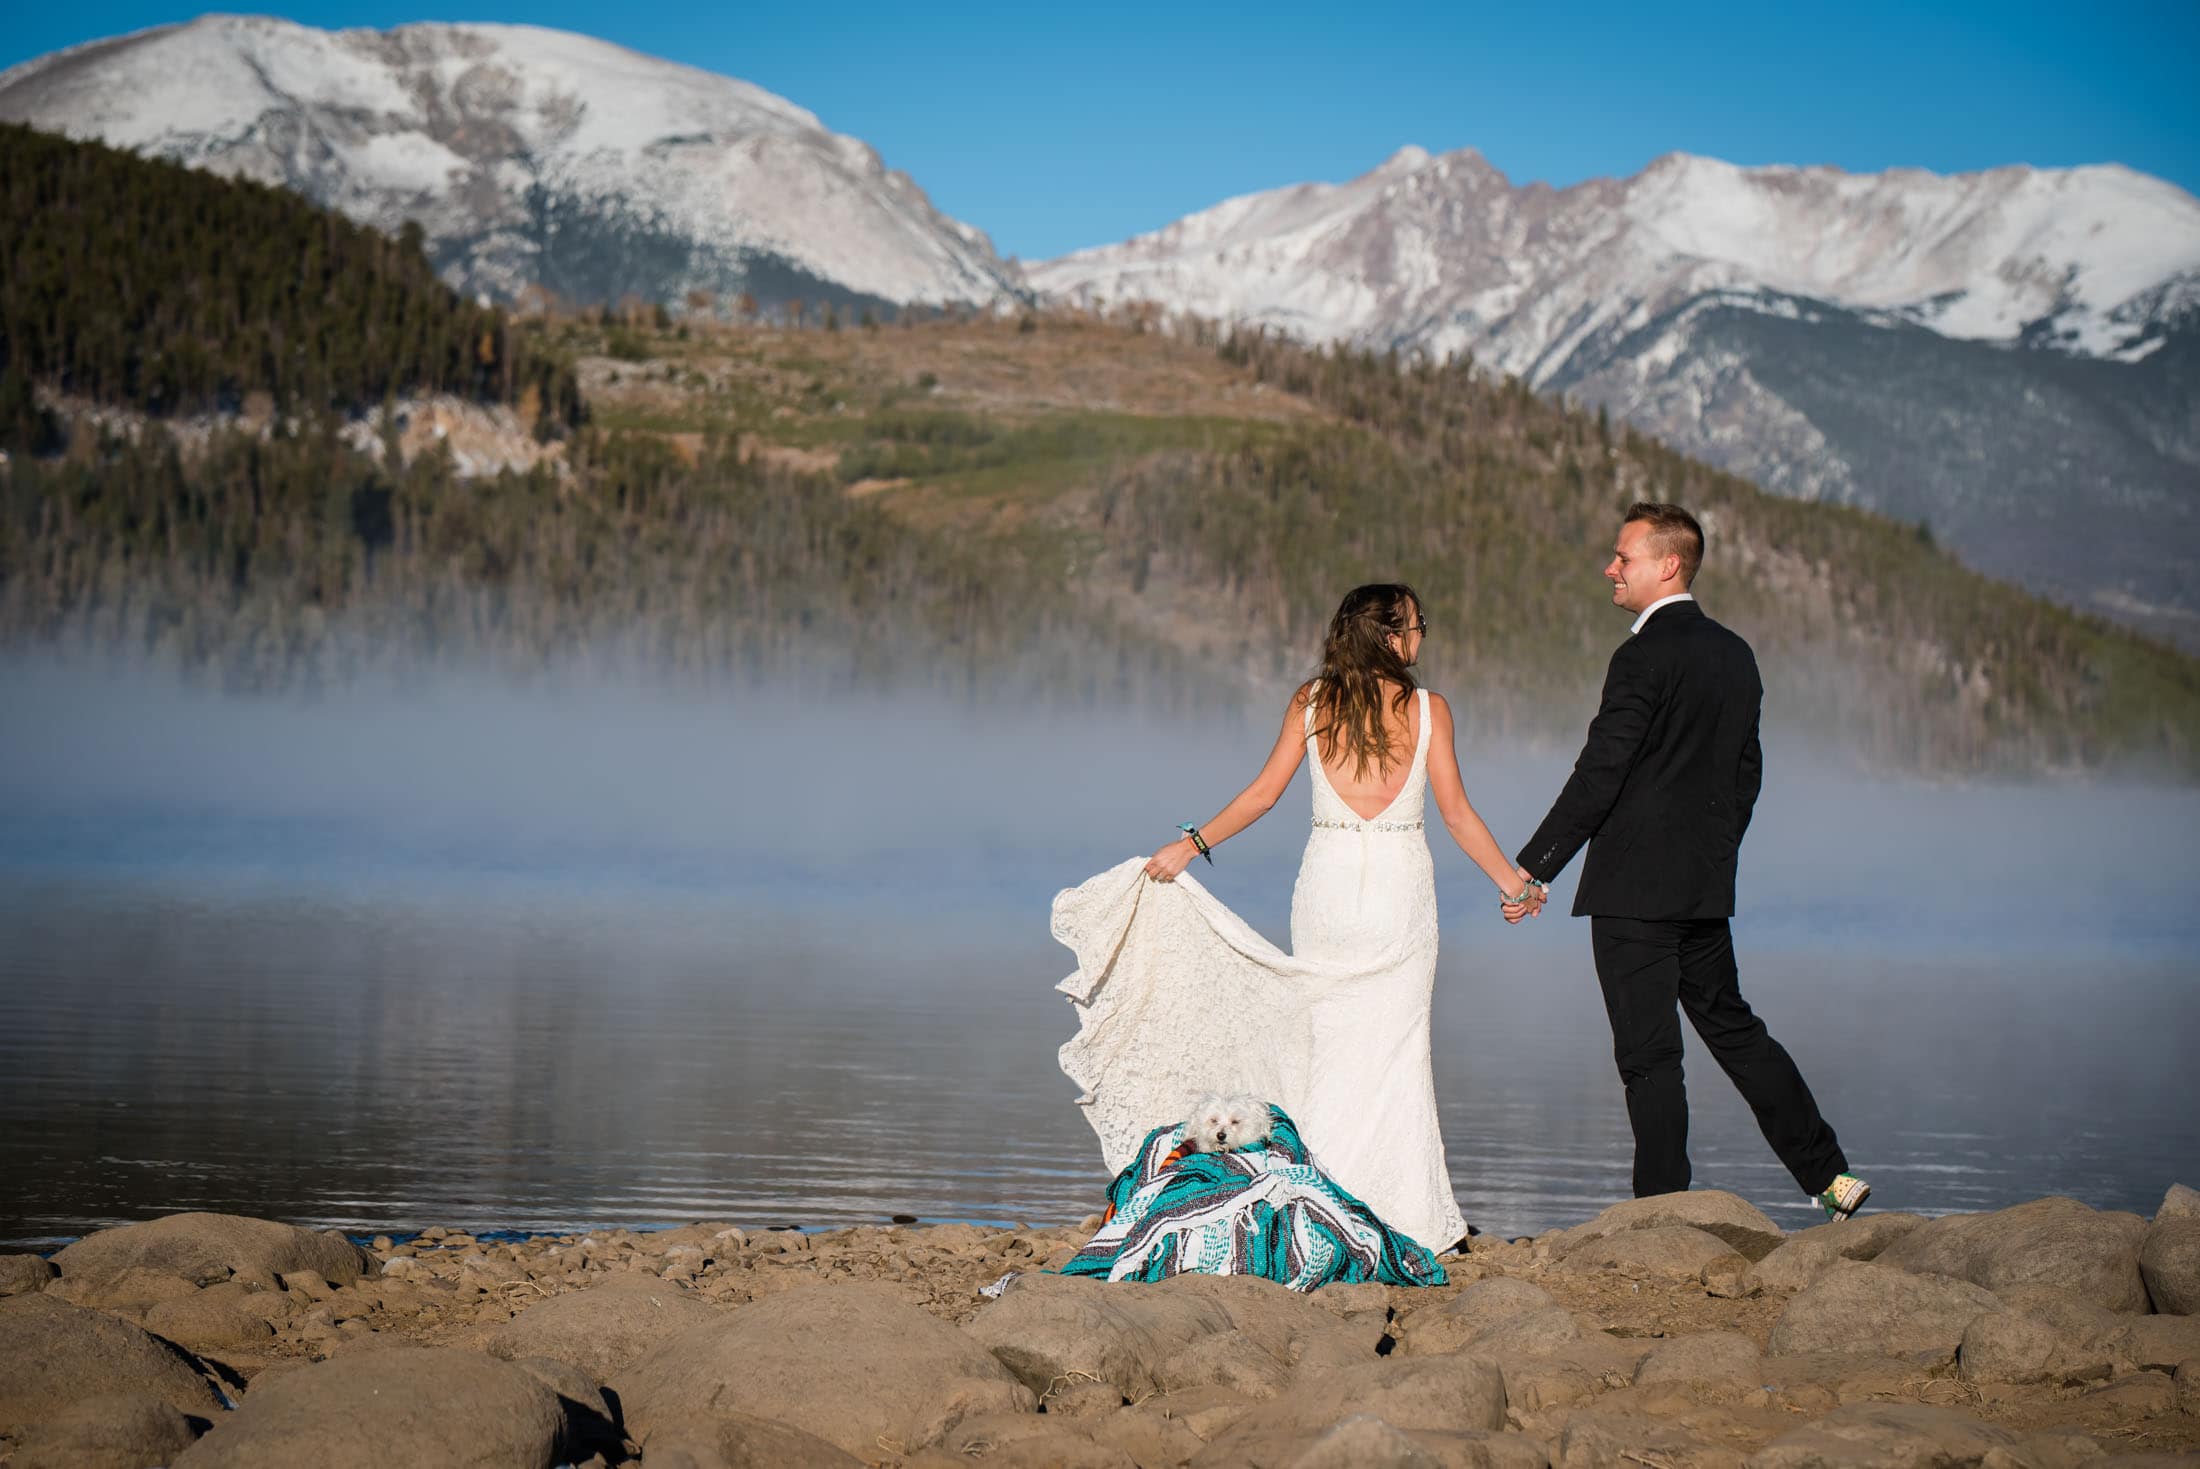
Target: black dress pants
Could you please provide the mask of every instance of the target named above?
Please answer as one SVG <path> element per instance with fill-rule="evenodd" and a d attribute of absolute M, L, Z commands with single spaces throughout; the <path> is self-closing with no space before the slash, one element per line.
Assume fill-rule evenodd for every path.
<path fill-rule="evenodd" d="M 1614 1037 L 1615 1053 L 1636 1145 L 1632 1187 L 1637 1197 L 1688 1189 L 1692 1178 L 1687 1149 L 1688 1119 L 1677 1003 L 1752 1110 L 1766 1140 L 1806 1194 L 1816 1195 L 1847 1169 L 1847 1161 L 1797 1067 L 1741 997 L 1730 927 L 1726 919 L 1658 921 L 1593 916 L 1591 932 L 1595 963 Z"/>

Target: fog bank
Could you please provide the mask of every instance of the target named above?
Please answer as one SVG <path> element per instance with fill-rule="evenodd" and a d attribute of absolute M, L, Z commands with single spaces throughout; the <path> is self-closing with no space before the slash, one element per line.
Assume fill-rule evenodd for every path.
<path fill-rule="evenodd" d="M 447 894 L 487 879 L 727 903 L 839 902 L 854 891 L 887 912 L 997 914 L 1039 924 L 1052 891 L 1166 839 L 1177 820 L 1204 821 L 1256 771 L 1277 731 L 1265 718 L 1043 713 L 924 697 L 837 696 L 768 687 L 702 697 L 659 686 L 567 679 L 527 688 L 457 679 L 400 693 L 357 689 L 312 700 L 222 697 L 167 680 L 16 661 L 0 668 L 0 861 L 18 873 L 121 872 L 273 883 L 411 884 Z M 1823 943 L 1914 941 L 1971 952 L 2114 949 L 2180 953 L 2200 934 L 2200 791 L 2143 784 L 1955 784 L 1868 777 L 1825 765 L 1800 738 L 1766 735 L 1766 789 L 1743 853 L 1742 924 L 1760 933 Z M 1304 771 L 1272 815 L 1224 849 L 1200 877 L 1279 937 L 1305 824 Z M 1508 850 L 1523 844 L 1564 780 L 1572 751 L 1478 744 L 1460 749 L 1470 795 Z M 1475 912 L 1490 894 L 1439 828 L 1430 829 L 1446 911 Z M 1578 861 L 1555 890 L 1567 906 Z"/>

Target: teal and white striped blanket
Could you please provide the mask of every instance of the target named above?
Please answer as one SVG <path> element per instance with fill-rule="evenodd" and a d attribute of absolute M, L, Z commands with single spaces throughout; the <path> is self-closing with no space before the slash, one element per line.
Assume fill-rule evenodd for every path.
<path fill-rule="evenodd" d="M 1328 1283 L 1377 1281 L 1400 1286 L 1444 1285 L 1447 1274 L 1430 1250 L 1384 1223 L 1372 1210 L 1310 1163 L 1293 1120 L 1271 1104 L 1272 1134 L 1266 1146 L 1225 1153 L 1197 1153 L 1183 1148 L 1183 1123 L 1154 1128 L 1109 1188 L 1109 1213 L 1097 1234 L 1059 1273 L 1123 1281 L 1152 1281 L 1183 1273 L 1261 1276 L 1305 1293 Z"/>

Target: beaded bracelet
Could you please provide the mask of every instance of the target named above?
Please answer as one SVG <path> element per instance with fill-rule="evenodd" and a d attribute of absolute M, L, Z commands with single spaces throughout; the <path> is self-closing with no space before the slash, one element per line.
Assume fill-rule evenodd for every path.
<path fill-rule="evenodd" d="M 1180 823 L 1177 828 L 1186 834 L 1193 843 L 1197 852 L 1212 866 L 1211 849 L 1195 826 L 1189 823 Z"/>

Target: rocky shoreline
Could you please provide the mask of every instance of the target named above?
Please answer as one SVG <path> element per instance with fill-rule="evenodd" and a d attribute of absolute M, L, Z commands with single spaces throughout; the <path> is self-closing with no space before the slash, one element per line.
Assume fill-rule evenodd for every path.
<path fill-rule="evenodd" d="M 1439 1289 L 1336 1285 L 1301 1297 L 1263 1280 L 1199 1277 L 1118 1286 L 1051 1275 L 1097 1224 L 999 1231 L 964 1225 L 752 1231 L 717 1224 L 492 1243 L 445 1229 L 361 1248 L 338 1235 L 234 1216 L 185 1214 L 93 1234 L 53 1256 L 0 1255 L 0 1461 L 7 1469 L 643 1465 L 651 1469 L 808 1469 L 832 1465 L 1169 1466 L 1800 1469 L 1831 1464 L 2060 1469 L 2112 1455 L 2124 1466 L 2200 1459 L 2200 1193 L 2175 1186 L 2152 1220 L 2054 1197 L 1979 1216 L 1875 1215 L 1789 1234 L 1738 1197 L 1710 1190 L 1621 1203 L 1583 1224 L 1515 1242 L 1477 1238 Z"/>

